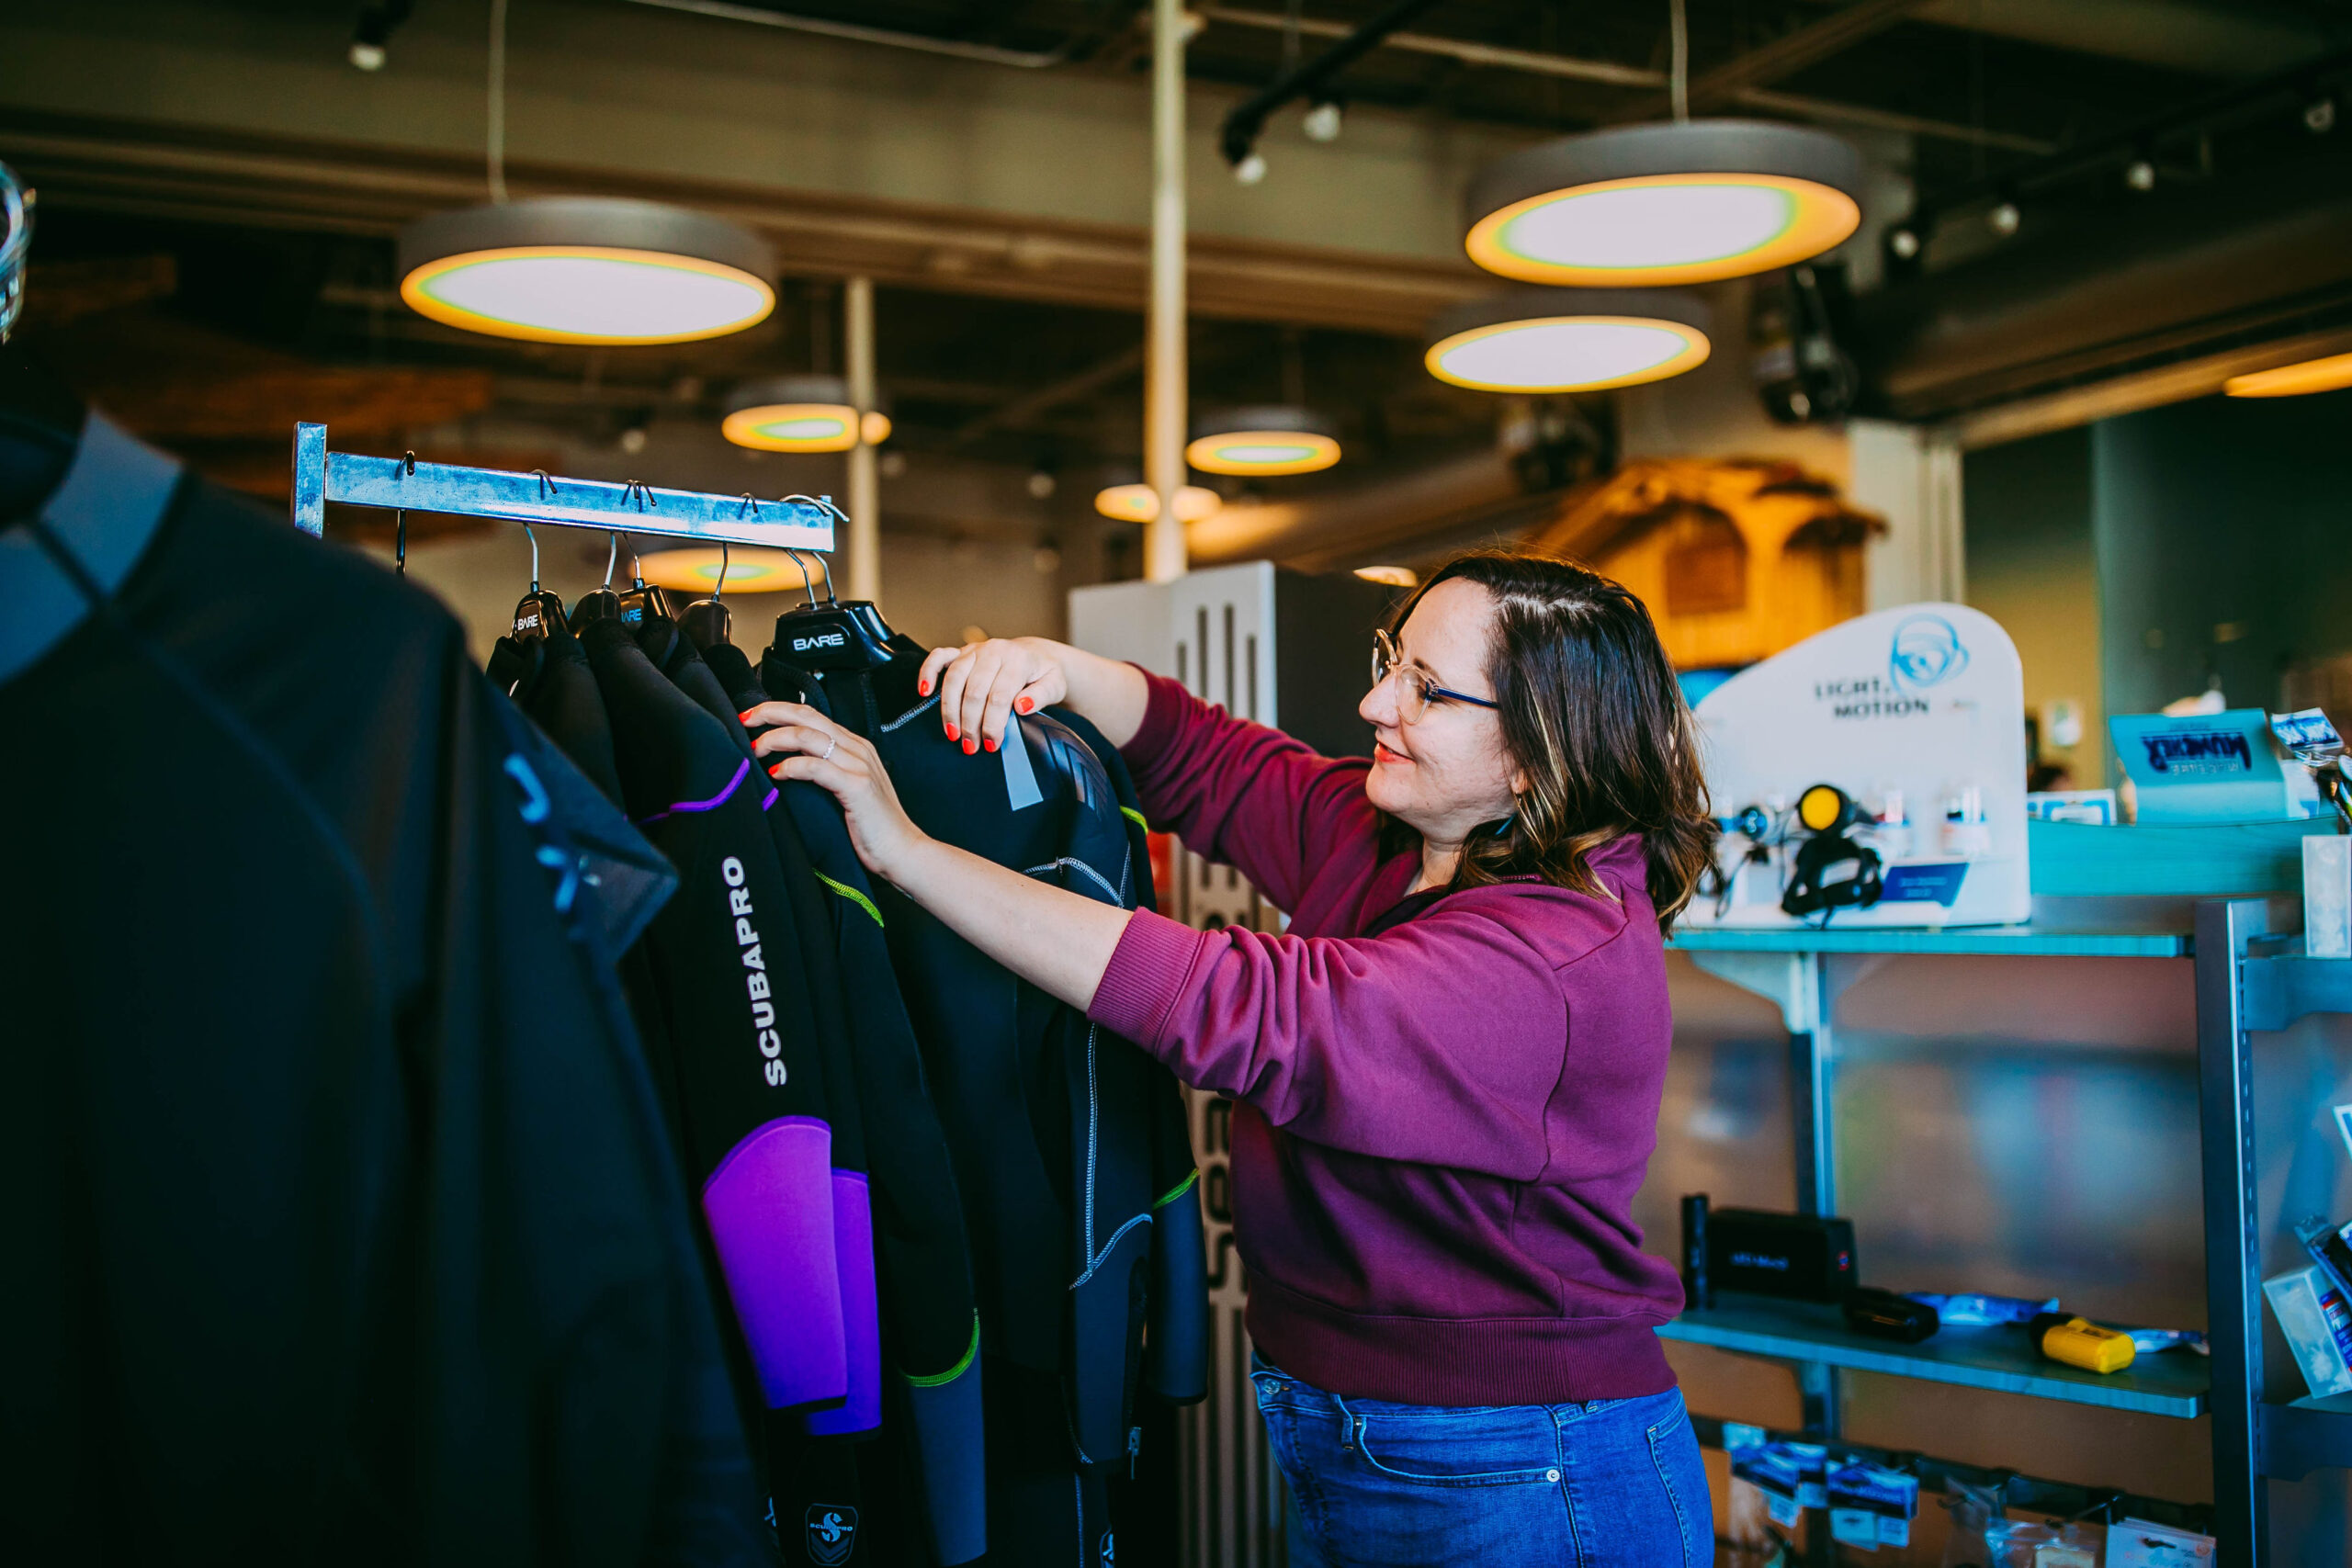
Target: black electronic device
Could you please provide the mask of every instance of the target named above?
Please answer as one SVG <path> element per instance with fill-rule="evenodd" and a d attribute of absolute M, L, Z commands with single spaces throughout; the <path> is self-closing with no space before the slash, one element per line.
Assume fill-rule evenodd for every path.
<path fill-rule="evenodd" d="M 1797 821 L 1811 834 L 1797 846 L 1781 901 L 1782 911 L 1795 918 L 1820 912 L 1825 919 L 1839 908 L 1867 908 L 1878 902 L 1883 891 L 1883 862 L 1876 851 L 1856 842 L 1847 835 L 1861 816 L 1854 801 L 1834 784 L 1818 784 L 1805 790 L 1797 802 Z M 1831 874 L 1849 864 L 1853 870 L 1838 876 Z"/>
<path fill-rule="evenodd" d="M 1940 1315 L 1934 1307 L 1895 1292 L 1864 1286 L 1849 1292 L 1841 1305 L 1847 1325 L 1857 1333 L 1903 1343 L 1918 1343 L 1935 1335 L 1940 1328 Z"/>
<path fill-rule="evenodd" d="M 1744 1209 L 1720 1209 L 1710 1212 L 1707 1224 L 1706 1262 L 1712 1288 L 1832 1303 L 1840 1301 L 1856 1286 L 1857 1269 L 1853 1228 L 1849 1219 Z"/>
<path fill-rule="evenodd" d="M 1707 1265 L 1709 1197 L 1702 1193 L 1684 1196 L 1680 1201 L 1681 1233 L 1681 1272 L 1687 1309 L 1705 1309 L 1713 1306 L 1713 1290 Z"/>

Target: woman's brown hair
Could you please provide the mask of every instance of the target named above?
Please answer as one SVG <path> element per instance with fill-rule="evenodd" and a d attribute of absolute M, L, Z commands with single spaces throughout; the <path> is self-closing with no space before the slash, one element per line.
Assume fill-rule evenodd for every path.
<path fill-rule="evenodd" d="M 1527 876 L 1595 896 L 1606 896 L 1588 863 L 1590 852 L 1627 832 L 1644 835 L 1648 886 L 1661 929 L 1670 930 L 1711 861 L 1716 835 L 1690 709 L 1645 606 L 1623 586 L 1578 564 L 1545 556 L 1487 549 L 1458 557 L 1435 572 L 1393 615 L 1390 629 L 1400 632 L 1422 596 L 1440 582 L 1458 578 L 1485 587 L 1496 604 L 1488 671 L 1509 752 L 1530 782 L 1507 826 L 1473 833 L 1458 863 L 1449 891 Z"/>

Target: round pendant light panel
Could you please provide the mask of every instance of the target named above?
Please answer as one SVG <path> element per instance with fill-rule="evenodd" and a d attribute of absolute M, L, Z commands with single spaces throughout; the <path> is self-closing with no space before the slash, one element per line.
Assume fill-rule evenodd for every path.
<path fill-rule="evenodd" d="M 1281 404 L 1216 411 L 1195 421 L 1185 456 L 1190 466 L 1204 472 L 1246 476 L 1282 476 L 1318 471 L 1335 466 L 1342 457 L 1335 423 L 1308 408 Z"/>
<path fill-rule="evenodd" d="M 1860 209 L 1849 191 L 1859 184 L 1860 162 L 1845 143 L 1823 132 L 1763 122 L 1708 121 L 1627 128 L 1546 143 L 1505 159 L 1483 173 L 1473 192 L 1465 248 L 1473 260 L 1491 272 L 1525 281 L 1582 287 L 1671 286 L 1749 275 L 1804 260 L 1843 242 L 1860 225 Z"/>
<path fill-rule="evenodd" d="M 737 387 L 721 426 L 724 438 L 738 446 L 759 450 L 804 453 L 842 452 L 859 445 L 860 420 L 842 378 L 827 375 L 797 375 L 766 378 Z M 877 446 L 888 438 L 892 428 L 887 399 L 876 398 L 881 406 L 865 412 L 862 422 L 864 445 Z"/>
<path fill-rule="evenodd" d="M 1430 327 L 1424 362 L 1432 375 L 1449 383 L 1480 389 L 1529 393 L 1597 390 L 1664 379 L 1695 367 L 1709 358 L 1711 316 L 1702 300 L 1668 291 L 1528 289 L 1464 304 L 1441 314 Z"/>
<path fill-rule="evenodd" d="M 725 552 L 708 547 L 671 549 L 640 556 L 637 567 L 644 581 L 664 588 L 688 592 L 708 592 L 718 588 L 723 561 L 727 593 L 801 592 L 808 583 L 820 587 L 826 580 L 825 558 L 812 552 L 803 552 L 797 561 L 790 552 L 754 547 L 733 546 Z"/>
<path fill-rule="evenodd" d="M 1099 514 L 1116 520 L 1146 524 L 1155 520 L 1159 513 L 1159 494 L 1150 485 L 1136 482 L 1110 486 L 1097 492 L 1094 504 Z M 1174 509 L 1178 522 L 1187 523 L 1205 518 L 1221 509 L 1222 500 L 1214 491 L 1188 484 L 1176 491 Z"/>
<path fill-rule="evenodd" d="M 437 215 L 409 226 L 399 241 L 402 299 L 422 315 L 450 326 L 494 336 L 553 343 L 637 345 L 695 341 L 741 331 L 765 318 L 774 308 L 774 254 L 764 242 L 721 220 L 654 203 L 601 198 L 537 198 Z"/>

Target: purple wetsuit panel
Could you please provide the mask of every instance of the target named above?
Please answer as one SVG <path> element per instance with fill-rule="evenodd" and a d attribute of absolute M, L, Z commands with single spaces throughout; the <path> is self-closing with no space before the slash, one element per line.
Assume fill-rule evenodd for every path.
<path fill-rule="evenodd" d="M 836 1169 L 831 1172 L 835 1247 L 845 1334 L 847 1399 L 840 1407 L 810 1412 L 804 1418 L 806 1431 L 820 1436 L 852 1434 L 877 1429 L 881 1423 L 881 1351 L 878 1321 L 878 1299 L 868 1180 L 863 1174 Z"/>
<path fill-rule="evenodd" d="M 723 1159 L 703 1188 L 703 1205 L 723 1274 L 767 1403 L 774 1409 L 839 1401 L 849 1392 L 841 1275 L 835 1260 L 834 1183 L 831 1168 L 831 1130 L 821 1120 L 797 1116 L 768 1121 L 741 1140 Z"/>

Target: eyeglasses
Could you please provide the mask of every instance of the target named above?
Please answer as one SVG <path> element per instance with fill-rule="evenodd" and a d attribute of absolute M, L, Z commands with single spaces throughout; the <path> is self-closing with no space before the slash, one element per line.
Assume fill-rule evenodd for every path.
<path fill-rule="evenodd" d="M 1391 636 L 1385 630 L 1374 631 L 1372 676 L 1374 688 L 1394 674 L 1397 682 L 1399 716 L 1406 725 L 1420 723 L 1431 704 L 1449 701 L 1464 703 L 1489 709 L 1499 709 L 1498 702 L 1437 685 L 1422 673 L 1407 665 Z"/>

